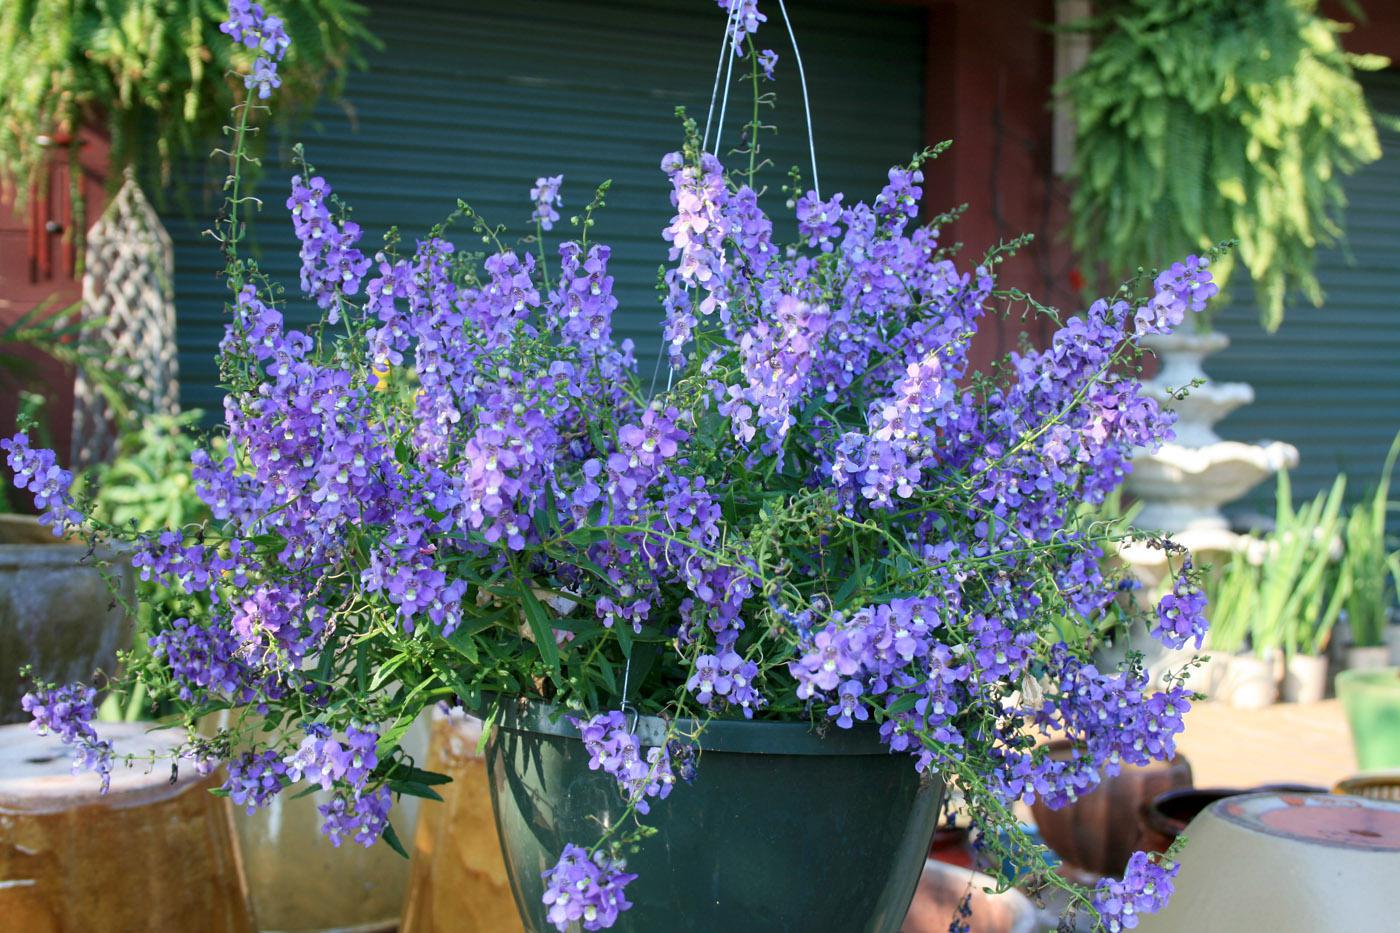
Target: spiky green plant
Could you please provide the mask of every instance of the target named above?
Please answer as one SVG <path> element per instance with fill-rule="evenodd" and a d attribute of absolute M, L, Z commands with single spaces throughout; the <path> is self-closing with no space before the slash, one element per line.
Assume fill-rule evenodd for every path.
<path fill-rule="evenodd" d="M 1400 549 L 1393 548 L 1387 536 L 1391 481 L 1397 458 L 1400 454 L 1400 433 L 1388 452 L 1378 486 L 1368 496 L 1353 508 L 1345 523 L 1345 554 L 1335 577 L 1337 590 L 1345 590 L 1344 603 L 1354 646 L 1378 646 L 1383 644 L 1389 610 L 1395 603 L 1396 593 L 1400 588 Z"/>

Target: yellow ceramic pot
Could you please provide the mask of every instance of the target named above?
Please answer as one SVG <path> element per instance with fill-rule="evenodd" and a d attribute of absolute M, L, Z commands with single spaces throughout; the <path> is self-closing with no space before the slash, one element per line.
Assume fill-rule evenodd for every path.
<path fill-rule="evenodd" d="M 484 759 L 477 753 L 482 727 L 479 720 L 460 713 L 434 712 L 427 769 L 451 776 L 452 783 L 436 787 L 444 802 L 423 801 L 415 842 L 411 883 L 401 926 L 402 933 L 511 933 L 522 930 L 501 851 L 494 819 Z"/>

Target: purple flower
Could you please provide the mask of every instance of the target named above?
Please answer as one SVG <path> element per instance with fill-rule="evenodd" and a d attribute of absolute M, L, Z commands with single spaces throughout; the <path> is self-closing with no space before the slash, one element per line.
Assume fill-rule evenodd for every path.
<path fill-rule="evenodd" d="M 560 216 L 555 208 L 563 204 L 559 192 L 563 179 L 562 175 L 537 178 L 530 192 L 530 197 L 535 206 L 531 219 L 537 221 L 544 231 L 551 230 L 555 221 L 559 220 Z"/>
<path fill-rule="evenodd" d="M 809 246 L 820 246 L 825 252 L 833 249 L 831 241 L 841 235 L 839 223 L 843 215 L 841 203 L 843 197 L 839 192 L 827 201 L 822 201 L 815 192 L 809 191 L 799 199 L 796 205 L 796 213 L 799 235 L 806 237 Z"/>
<path fill-rule="evenodd" d="M 1164 645 L 1173 648 L 1181 648 L 1189 641 L 1194 640 L 1196 648 L 1201 648 L 1209 625 L 1206 615 L 1207 597 L 1190 576 L 1191 566 L 1189 560 L 1174 581 L 1172 590 L 1160 599 L 1156 615 L 1157 623 L 1152 632 Z"/>
<path fill-rule="evenodd" d="M 222 787 L 232 802 L 245 807 L 250 814 L 264 806 L 283 789 L 287 769 L 279 753 L 273 750 L 266 750 L 261 752 L 245 752 L 227 763 L 226 778 Z"/>
<path fill-rule="evenodd" d="M 1187 312 L 1200 312 L 1219 291 L 1209 270 L 1209 260 L 1190 255 L 1184 262 L 1175 263 L 1155 278 L 1153 296 L 1136 311 L 1134 318 L 1135 332 L 1139 335 L 1168 333 L 1181 324 Z"/>
<path fill-rule="evenodd" d="M 377 728 L 371 726 L 359 727 L 353 724 L 347 727 L 345 742 L 337 741 L 326 726 L 316 723 L 305 725 L 306 736 L 295 752 L 284 759 L 288 780 L 295 782 L 303 779 L 320 785 L 323 790 L 329 790 L 338 782 L 342 782 L 357 793 L 362 791 L 370 774 L 378 764 L 377 747 Z"/>
<path fill-rule="evenodd" d="M 41 735 L 54 734 L 62 743 L 73 748 L 73 770 L 75 774 L 84 771 L 95 771 L 100 775 L 104 795 L 108 790 L 114 753 L 110 742 L 99 739 L 91 721 L 95 714 L 94 702 L 96 690 L 77 684 L 72 684 L 64 687 L 38 687 L 21 698 L 21 708 L 32 716 L 31 729 Z"/>
<path fill-rule="evenodd" d="M 763 49 L 758 56 L 758 62 L 764 75 L 767 80 L 774 80 L 774 72 L 779 59 L 778 53 L 771 49 Z"/>
<path fill-rule="evenodd" d="M 329 803 L 317 807 L 323 818 L 322 832 L 337 848 L 345 838 L 352 838 L 358 844 L 367 848 L 372 846 L 380 839 L 389 823 L 389 815 L 392 804 L 392 795 L 388 788 L 381 787 L 366 793 L 352 793 L 338 792 Z"/>
<path fill-rule="evenodd" d="M 52 450 L 31 448 L 27 434 L 19 432 L 10 438 L 0 440 L 0 449 L 6 452 L 8 465 L 14 474 L 15 488 L 30 490 L 36 508 L 41 509 L 40 522 L 51 527 L 55 536 L 62 536 L 83 521 L 83 515 L 75 509 L 69 492 L 73 481 L 72 474 L 58 466 L 56 456 Z"/>
<path fill-rule="evenodd" d="M 266 15 L 262 6 L 249 0 L 228 0 L 228 19 L 220 25 L 220 30 L 235 41 L 260 54 L 254 61 L 252 73 L 245 77 L 245 84 L 250 90 L 256 87 L 259 98 L 267 100 L 272 89 L 280 86 L 281 82 L 277 74 L 277 63 L 283 59 L 291 43 L 280 18 Z"/>
<path fill-rule="evenodd" d="M 592 855 L 577 845 L 567 844 L 556 865 L 541 873 L 546 886 L 542 899 L 548 908 L 547 919 L 562 933 L 576 923 L 590 931 L 613 927 L 620 913 L 630 908 L 624 889 L 637 875 L 625 873 L 625 863 L 600 851 Z"/>
<path fill-rule="evenodd" d="M 761 24 L 767 21 L 767 16 L 758 10 L 758 0 L 717 0 L 718 4 L 731 19 L 734 51 L 736 55 L 743 55 L 742 45 L 746 37 L 753 35 Z"/>
<path fill-rule="evenodd" d="M 669 749 L 657 746 L 643 752 L 639 738 L 628 730 L 625 713 L 612 710 L 585 721 L 573 720 L 579 729 L 583 743 L 590 756 L 589 769 L 602 771 L 614 777 L 628 802 L 634 805 L 638 813 L 647 814 L 650 808 L 647 798 L 666 799 L 676 780 L 671 765 Z"/>
<path fill-rule="evenodd" d="M 1137 927 L 1141 916 L 1156 912 L 1166 905 L 1173 891 L 1173 880 L 1180 869 L 1176 862 L 1164 867 L 1159 858 L 1140 851 L 1132 855 L 1121 880 L 1104 879 L 1095 886 L 1093 901 L 1108 932 L 1115 933 Z"/>

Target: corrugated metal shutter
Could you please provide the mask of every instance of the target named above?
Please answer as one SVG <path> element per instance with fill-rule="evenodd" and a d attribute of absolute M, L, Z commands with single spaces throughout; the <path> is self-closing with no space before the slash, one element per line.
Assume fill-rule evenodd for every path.
<path fill-rule="evenodd" d="M 325 103 L 295 135 L 306 142 L 307 157 L 354 208 L 371 251 L 388 225 L 398 223 L 407 241 L 422 233 L 464 197 L 487 218 L 525 235 L 530 183 L 539 175 L 565 173 L 563 218 L 587 204 L 597 183 L 611 177 L 613 185 L 595 236 L 613 246 L 620 301 L 618 332 L 636 340 L 643 371 L 648 371 L 659 344 L 655 274 L 666 253 L 658 233 L 670 217 L 667 182 L 657 167 L 662 153 L 679 147 L 678 103 L 703 122 L 723 26 L 722 11 L 706 0 L 643 0 L 600 2 L 545 0 L 464 4 L 416 1 L 372 3 L 371 25 L 385 47 L 369 56 L 369 69 L 350 79 L 343 104 Z M 828 0 L 794 0 L 788 4 L 800 42 L 816 115 L 816 142 L 824 189 L 868 199 L 880 190 L 887 166 L 905 160 L 922 145 L 925 15 L 921 9 Z M 186 406 L 218 408 L 213 354 L 224 324 L 217 252 L 198 232 L 207 224 L 216 195 L 207 184 L 193 200 L 191 218 L 169 218 L 176 249 L 181 380 Z M 777 165 L 767 173 L 769 213 L 782 212 L 781 186 L 788 166 L 807 163 L 796 71 L 782 23 L 770 20 L 758 36 L 781 55 L 776 118 L 782 133 L 764 144 Z M 255 232 L 263 269 L 294 290 L 296 254 L 285 212 L 286 140 L 269 152 L 267 177 L 258 192 L 269 203 Z M 750 113 L 742 88 L 735 88 L 724 138 L 733 145 Z M 464 230 L 456 241 L 470 249 Z"/>
<path fill-rule="evenodd" d="M 1311 495 L 1331 483 L 1338 470 L 1349 474 L 1349 492 L 1354 498 L 1375 482 L 1385 455 L 1400 425 L 1400 133 L 1383 131 L 1384 157 L 1348 180 L 1347 240 L 1343 248 L 1324 251 L 1319 258 L 1319 277 L 1328 298 L 1323 308 L 1291 307 L 1280 330 L 1272 337 L 1260 330 L 1253 306 L 1232 307 L 1221 322 L 1234 343 L 1208 366 L 1215 379 L 1247 381 L 1255 388 L 1256 401 L 1220 424 L 1221 436 L 1241 440 L 1280 439 L 1297 445 L 1301 461 L 1294 474 L 1296 496 Z M 1400 73 L 1388 70 L 1363 79 L 1376 111 L 1400 115 Z M 1252 495 L 1254 505 L 1271 503 L 1273 488 L 1267 483 Z"/>

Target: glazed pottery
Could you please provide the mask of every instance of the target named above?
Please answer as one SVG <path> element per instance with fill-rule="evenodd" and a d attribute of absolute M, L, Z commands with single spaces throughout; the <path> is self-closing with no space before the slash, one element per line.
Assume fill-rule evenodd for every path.
<path fill-rule="evenodd" d="M 521 927 L 495 826 L 484 757 L 479 750 L 482 727 L 480 720 L 458 711 L 449 713 L 434 711 L 426 769 L 452 777 L 451 783 L 435 787 L 443 801 L 423 800 L 413 847 L 411 879 L 400 926 L 401 933 L 456 933 L 463 930 L 518 933 Z"/>
<path fill-rule="evenodd" d="M 1205 931 L 1262 931 L 1270 933 L 1317 933 L 1321 931 L 1381 931 L 1395 928 L 1394 890 L 1400 863 L 1400 805 L 1340 795 L 1267 793 L 1232 797 L 1214 803 L 1190 823 L 1172 898 L 1162 912 L 1142 917 L 1138 933 L 1198 933 Z"/>
<path fill-rule="evenodd" d="M 632 906 L 613 927 L 622 933 L 676 931 L 681 917 L 687 930 L 768 933 L 775 930 L 830 930 L 845 933 L 895 933 L 904 919 L 925 861 L 943 793 L 942 780 L 915 772 L 908 755 L 891 755 L 872 726 L 814 732 L 806 723 L 712 720 L 704 725 L 684 720 L 676 724 L 681 734 L 699 734 L 700 760 L 693 783 L 678 785 L 666 800 L 654 802 L 647 824 L 656 830 L 628 859 L 628 870 L 639 876 L 625 889 Z M 552 707 L 512 702 L 492 732 L 486 751 L 493 803 L 512 890 L 526 930 L 537 933 L 553 930 L 544 917 L 542 872 L 555 864 L 567 843 L 592 844 L 602 826 L 620 821 L 626 807 L 613 779 L 589 767 L 589 756 L 570 721 Z M 640 716 L 635 727 L 644 747 L 665 742 L 666 723 Z"/>
<path fill-rule="evenodd" d="M 31 666 L 37 679 L 55 683 L 92 682 L 95 669 L 115 673 L 117 649 L 130 647 L 131 623 L 103 576 L 98 564 L 115 556 L 107 550 L 92 551 L 86 544 L 66 542 L 28 516 L 0 515 L 0 723 L 29 721 L 19 702 L 27 687 L 18 676 L 21 666 Z M 134 593 L 131 569 L 124 561 L 113 560 L 110 573 L 129 606 Z"/>
<path fill-rule="evenodd" d="M 1165 792 L 1145 802 L 1140 812 L 1139 833 L 1135 848 L 1146 851 L 1165 852 L 1198 815 L 1214 803 L 1228 798 L 1263 792 L 1320 793 L 1324 789 L 1303 785 L 1273 785 L 1246 789 L 1236 788 L 1203 788 L 1187 787 Z"/>
<path fill-rule="evenodd" d="M 1144 803 L 1169 790 L 1192 786 L 1192 769 L 1184 756 L 1178 755 L 1169 762 L 1154 762 L 1146 766 L 1124 766 L 1118 775 L 1104 777 L 1100 785 L 1067 806 L 1055 811 L 1038 799 L 1031 807 L 1039 831 L 1046 844 L 1064 861 L 1066 873 L 1087 879 L 1108 875 L 1120 875 L 1137 846 L 1139 813 Z M 1064 739 L 1051 743 L 1051 756 L 1068 757 L 1071 746 Z"/>
<path fill-rule="evenodd" d="M 242 857 L 257 928 L 265 933 L 382 933 L 395 929 L 408 887 L 410 863 L 384 843 L 366 847 L 348 841 L 334 847 L 319 829 L 324 820 L 319 808 L 330 803 L 333 793 L 319 789 L 301 796 L 298 789 L 273 796 L 265 806 L 251 810 L 228 804 Z M 406 845 L 412 839 L 421 800 L 404 794 L 395 798 L 390 821 Z M 414 725 L 402 739 L 403 749 L 418 759 L 426 753 L 426 726 Z M 200 724 L 211 736 L 234 715 L 249 717 L 243 728 L 258 728 L 262 720 L 254 714 L 223 712 Z"/>
<path fill-rule="evenodd" d="M 1342 672 L 1337 679 L 1337 691 L 1347 715 L 1359 768 L 1364 771 L 1400 768 L 1400 668 L 1389 667 L 1374 669 L 1355 669 Z"/>
<path fill-rule="evenodd" d="M 253 926 L 226 806 L 208 791 L 222 781 L 219 775 L 200 776 L 191 766 L 174 771 L 164 759 L 154 766 L 117 764 L 112 771 L 110 791 L 103 796 L 97 774 L 71 772 L 72 751 L 53 736 L 39 736 L 23 724 L 0 726 L 0 929 L 22 933 L 72 933 L 92 931 L 198 931 L 205 933 L 250 933 Z M 143 724 L 102 724 L 101 734 L 118 752 L 171 754 L 186 738 L 180 730 L 148 731 Z"/>

